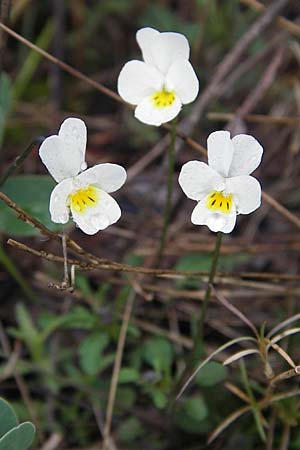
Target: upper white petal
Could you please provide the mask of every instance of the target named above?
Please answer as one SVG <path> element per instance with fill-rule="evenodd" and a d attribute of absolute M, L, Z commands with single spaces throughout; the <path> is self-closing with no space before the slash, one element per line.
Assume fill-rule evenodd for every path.
<path fill-rule="evenodd" d="M 172 105 L 167 107 L 163 107 L 161 108 L 155 107 L 151 96 L 147 97 L 139 103 L 135 110 L 135 117 L 145 124 L 159 126 L 164 123 L 168 122 L 175 118 L 179 113 L 181 109 L 182 105 L 180 98 L 176 97 Z"/>
<path fill-rule="evenodd" d="M 61 125 L 58 135 L 53 135 L 45 139 L 41 145 L 39 151 L 40 157 L 50 173 L 57 182 L 59 182 L 67 178 L 77 175 L 85 166 L 85 152 L 86 148 L 87 132 L 85 124 L 82 120 L 75 118 L 68 118 Z"/>
<path fill-rule="evenodd" d="M 149 27 L 145 27 L 137 31 L 136 36 L 137 42 L 141 49 L 144 61 L 149 64 L 154 65 L 155 65 L 155 59 L 153 53 L 153 48 L 155 48 L 155 46 L 153 46 L 156 37 L 159 36 L 160 32 L 154 29 Z"/>
<path fill-rule="evenodd" d="M 56 185 L 51 194 L 50 198 L 49 211 L 50 209 L 51 220 L 56 223 L 67 223 L 69 219 L 69 215 L 68 198 L 73 189 L 73 179 L 69 178 L 62 181 Z"/>
<path fill-rule="evenodd" d="M 84 213 L 79 213 L 71 208 L 73 219 L 80 229 L 87 234 L 92 235 L 106 228 L 110 225 L 118 221 L 121 215 L 121 210 L 117 202 L 108 194 L 104 190 L 99 190 L 99 201 L 96 206 L 87 208 Z"/>
<path fill-rule="evenodd" d="M 178 180 L 181 187 L 186 195 L 190 198 L 198 201 L 200 200 L 213 190 L 217 188 L 223 182 L 223 178 L 216 172 L 204 162 L 196 161 L 189 161 L 183 165 Z"/>
<path fill-rule="evenodd" d="M 251 176 L 245 175 L 226 179 L 226 190 L 234 195 L 234 202 L 236 206 L 237 212 L 240 214 L 248 214 L 256 210 L 260 206 L 261 202 L 261 186 L 258 180 Z"/>
<path fill-rule="evenodd" d="M 194 101 L 198 94 L 199 88 L 199 82 L 197 77 L 192 66 L 188 60 L 182 59 L 177 59 L 170 67 L 166 76 L 166 89 L 170 91 L 174 90 L 179 97 L 182 103 L 186 104 Z"/>
<path fill-rule="evenodd" d="M 210 134 L 207 141 L 208 151 L 208 165 L 223 176 L 227 178 L 230 165 L 232 160 L 234 148 L 232 142 L 230 138 L 230 133 L 227 131 L 217 131 Z"/>
<path fill-rule="evenodd" d="M 142 101 L 146 97 L 163 88 L 163 77 L 158 70 L 154 67 L 141 61 L 133 60 L 126 63 L 119 74 L 118 81 L 118 91 L 120 96 L 127 102 L 136 105 Z"/>
<path fill-rule="evenodd" d="M 232 160 L 228 175 L 231 177 L 235 176 L 244 175 L 249 175 L 257 168 L 261 161 L 263 153 L 263 148 L 255 138 L 249 135 L 241 134 L 234 137 L 232 141 L 234 147 L 234 151 Z"/>
<path fill-rule="evenodd" d="M 188 60 L 190 52 L 189 44 L 187 38 L 183 35 L 178 33 L 172 32 L 163 32 L 158 35 L 153 41 L 152 46 L 152 53 L 155 61 L 155 65 L 163 74 L 167 73 L 171 65 L 178 59 L 183 59 Z"/>
<path fill-rule="evenodd" d="M 125 169 L 121 166 L 116 164 L 108 163 L 103 163 L 95 166 L 85 171 L 76 177 L 82 185 L 93 185 L 109 193 L 117 190 L 125 183 L 127 174 Z"/>

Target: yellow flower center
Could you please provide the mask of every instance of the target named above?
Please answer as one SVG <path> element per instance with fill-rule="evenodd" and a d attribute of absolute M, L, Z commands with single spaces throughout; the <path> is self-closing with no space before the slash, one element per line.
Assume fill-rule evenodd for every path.
<path fill-rule="evenodd" d="M 155 107 L 158 108 L 162 108 L 170 106 L 173 104 L 176 98 L 175 93 L 171 91 L 167 91 L 163 89 L 163 90 L 155 92 L 152 96 L 152 100 Z"/>
<path fill-rule="evenodd" d="M 232 196 L 232 194 L 226 195 L 220 192 L 214 191 L 208 196 L 207 203 L 207 208 L 213 211 L 218 211 L 224 213 L 230 213 L 231 210 L 233 205 Z"/>
<path fill-rule="evenodd" d="M 70 203 L 72 209 L 79 213 L 85 213 L 87 208 L 93 207 L 98 203 L 99 197 L 99 190 L 96 188 L 92 186 L 88 186 L 88 187 L 84 189 L 80 189 L 69 195 L 69 199 Z"/>

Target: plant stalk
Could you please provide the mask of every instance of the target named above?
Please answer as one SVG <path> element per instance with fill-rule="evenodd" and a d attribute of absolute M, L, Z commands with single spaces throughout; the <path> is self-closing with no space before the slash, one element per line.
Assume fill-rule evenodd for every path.
<path fill-rule="evenodd" d="M 156 257 L 155 263 L 155 267 L 159 267 L 161 262 L 162 257 L 165 249 L 166 244 L 171 212 L 172 206 L 173 180 L 174 176 L 175 164 L 175 153 L 176 131 L 176 118 L 172 122 L 170 132 L 170 138 L 171 138 L 168 155 L 168 167 L 167 190 L 166 203 L 164 213 L 163 221 L 163 225 L 160 238 L 159 248 Z"/>

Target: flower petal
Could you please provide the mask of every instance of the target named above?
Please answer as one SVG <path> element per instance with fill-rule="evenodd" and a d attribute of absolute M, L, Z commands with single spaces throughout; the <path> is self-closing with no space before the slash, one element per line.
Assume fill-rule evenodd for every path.
<path fill-rule="evenodd" d="M 137 41 L 140 48 L 142 52 L 143 58 L 146 63 L 153 65 L 155 65 L 155 61 L 153 53 L 153 43 L 155 42 L 155 38 L 159 36 L 160 32 L 154 29 L 149 27 L 145 27 L 137 31 L 136 36 Z"/>
<path fill-rule="evenodd" d="M 69 219 L 69 215 L 68 198 L 69 194 L 73 191 L 73 179 L 69 178 L 62 181 L 56 185 L 51 194 L 49 208 L 51 216 L 51 220 L 56 223 L 67 223 Z"/>
<path fill-rule="evenodd" d="M 225 177 L 227 177 L 228 173 L 232 160 L 234 149 L 232 142 L 230 138 L 230 133 L 227 131 L 217 131 L 210 134 L 207 141 L 208 149 L 208 163 L 210 167 L 211 167 L 220 174 Z"/>
<path fill-rule="evenodd" d="M 106 228 L 110 225 L 118 221 L 121 215 L 121 211 L 119 206 L 117 202 L 108 194 L 104 190 L 99 190 L 99 201 L 95 207 L 91 207 L 86 209 L 84 213 L 78 213 L 71 207 L 73 219 L 80 229 L 87 234 L 92 235 Z"/>
<path fill-rule="evenodd" d="M 198 94 L 199 88 L 199 82 L 197 77 L 192 66 L 188 60 L 182 59 L 177 59 L 170 67 L 166 76 L 166 89 L 169 91 L 175 91 L 178 96 L 183 104 L 186 104 L 194 101 Z"/>
<path fill-rule="evenodd" d="M 139 103 L 135 110 L 135 117 L 145 124 L 159 126 L 164 123 L 168 122 L 175 118 L 179 113 L 182 106 L 181 102 L 177 96 L 171 106 L 163 107 L 155 107 L 152 100 L 151 95 Z"/>
<path fill-rule="evenodd" d="M 220 229 L 221 232 L 227 234 L 232 232 L 235 226 L 236 222 L 236 217 L 237 217 L 236 213 L 232 214 L 231 214 L 226 217 L 226 222 L 224 226 Z"/>
<path fill-rule="evenodd" d="M 260 206 L 261 202 L 261 186 L 258 180 L 251 176 L 244 175 L 226 179 L 226 190 L 234 195 L 234 201 L 238 214 L 248 214 L 256 210 Z"/>
<path fill-rule="evenodd" d="M 183 35 L 178 33 L 172 32 L 163 32 L 158 35 L 153 41 L 152 46 L 152 54 L 155 60 L 155 64 L 156 68 L 160 70 L 163 74 L 167 73 L 171 65 L 178 59 L 183 59 L 188 60 L 190 51 L 189 44 L 187 38 Z"/>
<path fill-rule="evenodd" d="M 196 225 L 206 225 L 211 231 L 216 232 L 220 231 L 224 233 L 230 233 L 233 229 L 235 225 L 236 221 L 236 212 L 234 208 L 230 214 L 224 214 L 216 212 L 210 211 L 206 206 L 206 199 L 201 200 L 194 209 L 192 214 L 191 221 Z"/>
<path fill-rule="evenodd" d="M 248 175 L 252 173 L 259 165 L 261 161 L 263 153 L 263 148 L 255 138 L 249 135 L 241 134 L 234 137 L 232 141 L 234 147 L 234 151 L 232 160 L 231 165 L 229 171 L 229 176 L 232 177 L 242 175 Z"/>
<path fill-rule="evenodd" d="M 85 163 L 85 156 L 87 140 L 87 129 L 85 123 L 81 119 L 77 118 L 67 118 L 62 124 L 59 131 L 58 135 L 64 142 L 64 143 L 68 148 L 69 152 L 72 152 L 72 154 L 76 153 L 76 157 L 78 158 L 81 165 Z M 84 170 L 84 168 L 80 167 L 80 170 Z"/>
<path fill-rule="evenodd" d="M 205 200 L 201 200 L 203 201 L 198 202 L 192 213 L 191 220 L 193 224 L 198 225 L 206 225 L 207 220 L 210 214 L 211 216 L 212 212 L 207 209 Z"/>
<path fill-rule="evenodd" d="M 152 66 L 141 61 L 133 60 L 126 63 L 119 74 L 118 81 L 118 91 L 120 96 L 127 102 L 131 104 L 136 105 L 146 97 L 157 91 L 161 90 L 163 86 L 163 78 L 159 71 Z"/>
<path fill-rule="evenodd" d="M 76 178 L 80 180 L 80 184 L 84 185 L 93 185 L 99 188 L 108 193 L 113 192 L 117 190 L 125 183 L 126 177 L 126 170 L 121 166 L 116 164 L 108 163 L 104 163 L 95 166 L 87 170 L 82 173 Z"/>
<path fill-rule="evenodd" d="M 68 118 L 63 123 L 60 128 L 58 135 L 53 135 L 45 139 L 41 145 L 39 150 L 39 154 L 43 162 L 54 179 L 58 182 L 76 175 L 86 167 L 85 158 L 86 143 L 87 137 L 87 132 L 85 124 L 82 120 L 75 118 Z"/>
<path fill-rule="evenodd" d="M 218 187 L 223 182 L 223 178 L 216 172 L 205 163 L 198 161 L 190 161 L 182 166 L 178 181 L 181 187 L 185 194 L 190 198 L 198 201 L 202 199 L 212 191 Z"/>

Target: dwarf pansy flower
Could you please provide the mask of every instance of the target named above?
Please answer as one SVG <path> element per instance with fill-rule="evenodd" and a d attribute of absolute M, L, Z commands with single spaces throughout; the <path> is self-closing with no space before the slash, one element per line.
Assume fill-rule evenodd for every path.
<path fill-rule="evenodd" d="M 183 105 L 193 102 L 198 94 L 199 83 L 193 68 L 189 61 L 190 50 L 188 41 L 184 35 L 173 32 L 160 32 L 152 28 L 141 28 L 136 35 L 136 39 L 141 50 L 144 61 L 134 60 L 127 62 L 121 70 L 118 80 L 118 92 L 125 101 L 135 106 L 135 117 L 145 124 L 158 126 L 171 120 L 177 116 Z"/>
<path fill-rule="evenodd" d="M 208 164 L 198 161 L 191 161 L 184 164 L 179 176 L 179 183 L 185 194 L 190 198 L 199 202 L 192 212 L 191 221 L 196 225 L 207 225 L 211 231 L 217 232 L 230 233 L 235 226 L 237 214 L 248 214 L 256 210 L 261 205 L 261 187 L 259 181 L 250 175 L 259 165 L 263 154 L 263 148 L 254 137 L 244 134 L 237 135 L 231 139 L 229 131 L 216 131 L 208 136 Z"/>
<path fill-rule="evenodd" d="M 52 221 L 56 223 L 68 223 L 70 211 L 74 221 L 81 230 L 87 234 L 92 235 L 114 223 L 121 217 L 120 205 L 108 194 L 119 189 L 124 183 L 126 179 L 126 172 L 124 168 L 116 164 L 107 163 L 98 165 L 86 170 L 87 166 L 85 158 L 87 135 L 86 125 L 82 120 L 75 118 L 68 118 L 62 123 L 58 135 L 50 136 L 44 140 L 39 150 L 40 157 L 52 176 L 58 183 L 51 193 L 49 209 Z"/>

